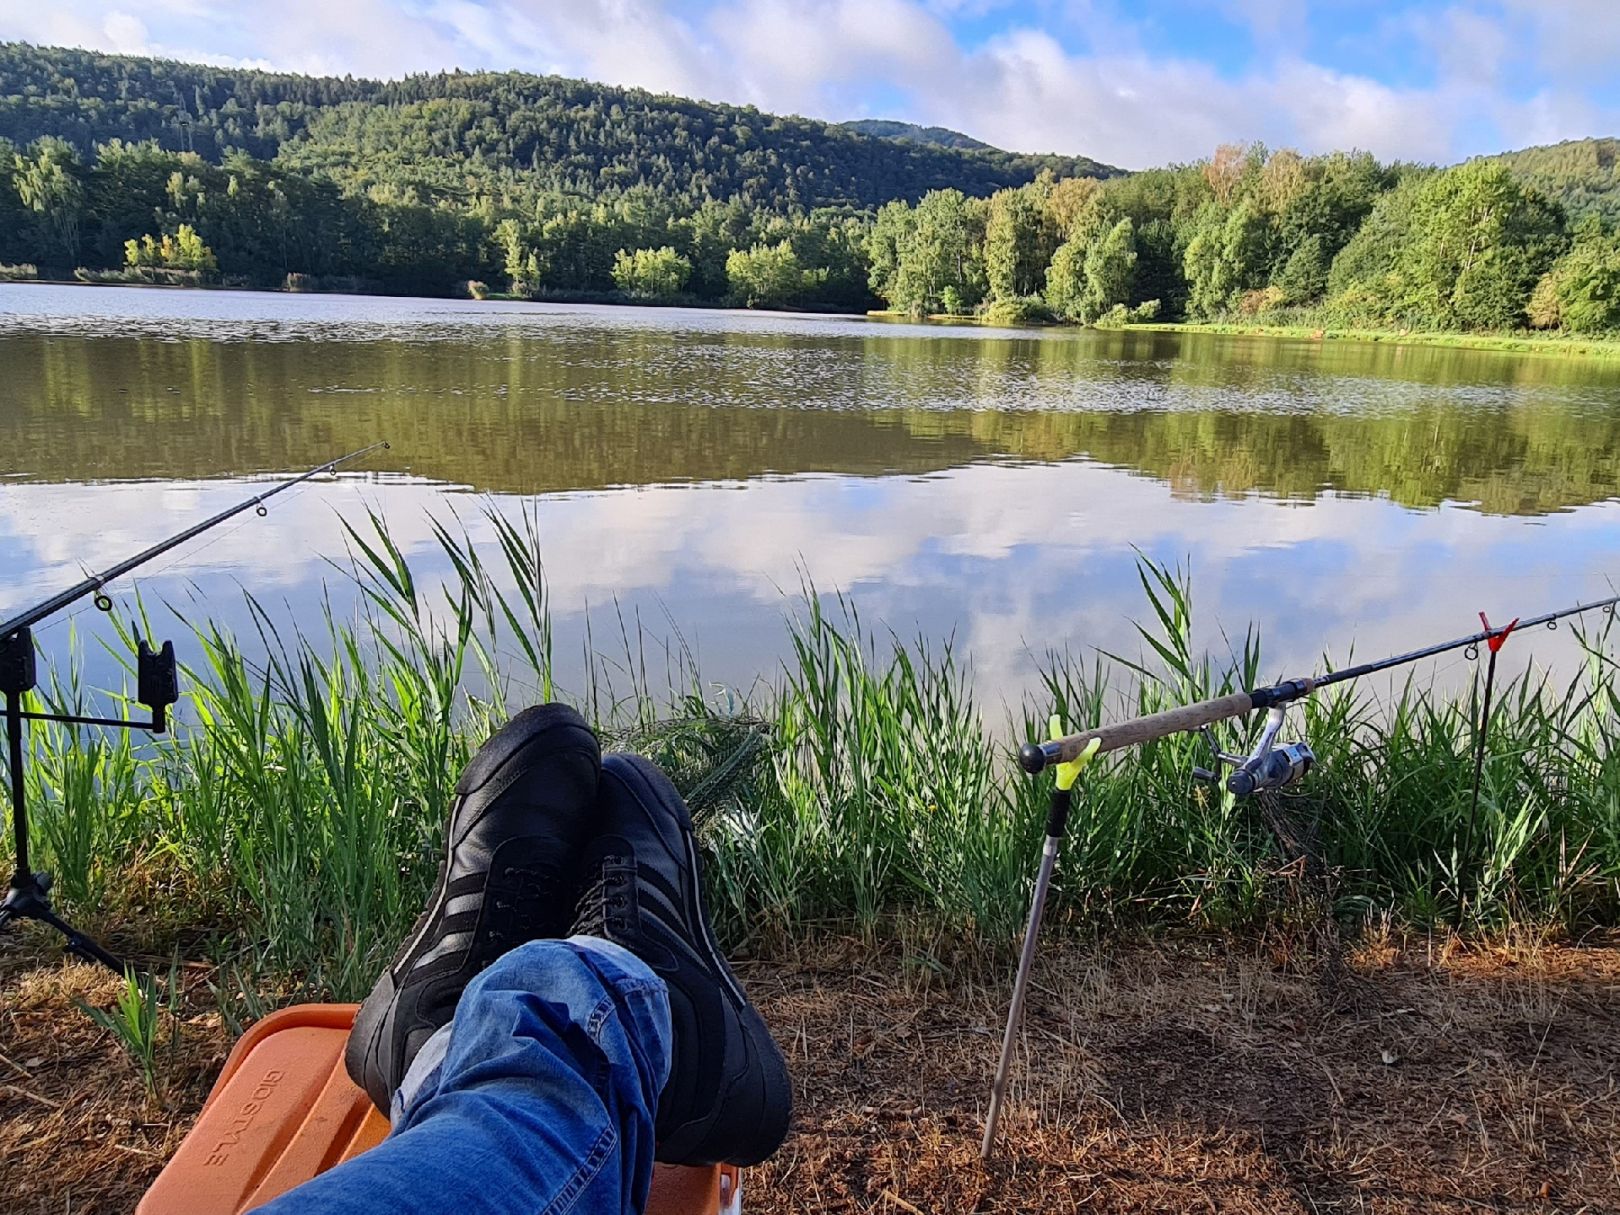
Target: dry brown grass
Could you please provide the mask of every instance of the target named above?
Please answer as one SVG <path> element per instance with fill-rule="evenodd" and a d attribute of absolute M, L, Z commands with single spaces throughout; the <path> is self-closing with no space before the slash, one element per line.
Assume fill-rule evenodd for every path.
<path fill-rule="evenodd" d="M 749 1173 L 744 1196 L 749 1212 L 1255 1212 L 1620 1212 L 1620 946 L 1556 947 L 1530 940 L 1478 947 L 1374 939 L 1352 954 L 1347 976 L 1327 984 L 1316 961 L 1278 942 L 1177 941 L 1100 950 L 1074 945 L 1049 950 L 1038 968 L 1000 1149 L 987 1167 L 978 1160 L 978 1137 L 1008 991 L 1007 977 L 932 957 L 924 948 L 877 957 L 857 942 L 825 944 L 795 958 L 740 969 L 788 1052 L 799 1089 L 795 1134 L 774 1161 Z M 75 998 L 110 1004 L 117 980 L 52 960 L 42 938 L 23 935 L 0 944 L 0 1193 L 19 1195 L 18 1215 L 128 1211 L 182 1137 L 229 1045 L 201 968 L 188 972 L 186 1009 L 173 1052 L 165 1045 L 159 1101 L 148 1101 L 134 1066 L 72 1003 Z"/>

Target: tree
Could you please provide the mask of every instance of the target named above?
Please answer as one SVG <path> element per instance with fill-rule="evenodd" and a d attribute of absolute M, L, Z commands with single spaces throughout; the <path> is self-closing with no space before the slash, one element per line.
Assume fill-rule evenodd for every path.
<path fill-rule="evenodd" d="M 497 244 L 504 254 L 504 269 L 509 281 L 509 288 L 514 295 L 532 296 L 538 290 L 544 269 L 538 253 L 529 242 L 523 226 L 516 219 L 508 217 L 498 224 L 494 235 Z"/>
<path fill-rule="evenodd" d="M 217 258 L 190 224 L 181 224 L 175 234 L 163 234 L 160 240 L 149 234 L 126 242 L 125 260 L 128 268 L 176 271 L 202 279 L 211 278 L 218 273 Z"/>
<path fill-rule="evenodd" d="M 1043 205 L 1046 221 L 1061 239 L 1066 239 L 1072 232 L 1079 217 L 1093 205 L 1101 190 L 1101 183 L 1093 179 L 1076 177 L 1057 180 L 1046 194 Z"/>
<path fill-rule="evenodd" d="M 13 182 L 22 203 L 41 217 L 67 265 L 77 264 L 80 242 L 80 223 L 85 191 L 78 175 L 80 167 L 77 154 L 69 144 L 57 138 L 44 138 L 35 143 L 31 157 L 14 153 Z"/>
<path fill-rule="evenodd" d="M 1073 236 L 1058 248 L 1047 271 L 1047 303 L 1052 312 L 1065 319 L 1091 325 L 1117 305 L 1128 304 L 1137 259 L 1134 244 L 1134 226 L 1129 218 L 1119 220 L 1088 245 L 1083 235 Z"/>
<path fill-rule="evenodd" d="M 727 258 L 727 274 L 734 302 L 746 307 L 770 307 L 781 306 L 798 300 L 814 282 L 801 266 L 790 242 L 784 240 L 775 245 L 758 245 L 748 250 L 735 250 Z"/>
<path fill-rule="evenodd" d="M 944 306 L 947 288 L 955 293 L 954 303 L 968 309 L 983 299 L 985 288 L 983 253 L 984 208 L 980 200 L 970 200 L 957 189 L 929 191 L 913 211 L 914 231 L 901 252 L 893 289 L 893 305 L 916 316 L 938 311 Z"/>
<path fill-rule="evenodd" d="M 1532 289 L 1563 249 L 1562 215 L 1557 207 L 1498 163 L 1476 161 L 1414 180 L 1386 194 L 1335 262 L 1330 278 L 1335 306 L 1343 313 L 1379 322 L 1466 329 L 1507 328 L 1521 325 Z"/>
<path fill-rule="evenodd" d="M 1267 217 L 1246 198 L 1224 216 L 1214 204 L 1206 208 L 1185 251 L 1184 265 L 1188 288 L 1188 312 L 1199 319 L 1210 319 L 1222 315 L 1243 292 L 1262 286 L 1267 268 Z"/>
<path fill-rule="evenodd" d="M 1053 314 L 1065 320 L 1080 320 L 1083 315 L 1086 286 L 1085 267 L 1087 248 L 1083 240 L 1070 239 L 1063 242 L 1055 252 L 1046 274 L 1046 303 Z"/>
<path fill-rule="evenodd" d="M 1298 305 L 1314 302 L 1323 296 L 1327 288 L 1330 262 L 1326 252 L 1324 238 L 1319 234 L 1311 234 L 1298 244 L 1274 280 L 1281 302 L 1286 305 Z"/>
<path fill-rule="evenodd" d="M 899 277 L 902 260 L 907 256 L 915 237 L 916 214 L 904 200 L 896 200 L 886 204 L 877 211 L 872 227 L 866 238 L 865 246 L 869 267 L 869 285 L 872 291 L 896 309 L 903 307 L 899 297 Z"/>
<path fill-rule="evenodd" d="M 1084 265 L 1086 289 L 1083 303 L 1087 321 L 1093 321 L 1116 306 L 1126 304 L 1129 299 L 1137 256 L 1134 245 L 1134 231 L 1132 221 L 1127 217 L 1116 224 L 1088 250 Z"/>
<path fill-rule="evenodd" d="M 989 297 L 993 300 L 1006 300 L 1039 295 L 1044 287 L 1045 269 L 1054 251 L 1055 243 L 1051 238 L 1052 230 L 1030 188 L 999 191 L 991 197 L 987 207 L 983 257 Z"/>
<path fill-rule="evenodd" d="M 1416 295 L 1436 324 L 1474 329 L 1513 327 L 1520 323 L 1531 289 L 1561 250 L 1561 215 L 1545 197 L 1518 182 L 1502 165 L 1472 162 L 1436 176 L 1420 191 L 1416 203 L 1413 230 L 1416 236 L 1407 270 Z"/>
<path fill-rule="evenodd" d="M 1537 328 L 1562 328 L 1571 332 L 1586 333 L 1620 329 L 1620 245 L 1614 238 L 1596 235 L 1578 241 L 1538 282 L 1530 297 L 1527 313 L 1531 325 Z"/>
<path fill-rule="evenodd" d="M 622 249 L 617 252 L 612 273 L 613 279 L 620 290 L 634 297 L 661 300 L 669 299 L 679 294 L 692 272 L 692 264 L 668 245 L 657 249 L 639 249 L 630 254 Z"/>
<path fill-rule="evenodd" d="M 688 287 L 694 293 L 705 298 L 718 299 L 728 293 L 729 285 L 726 273 L 726 261 L 731 249 L 750 248 L 754 242 L 754 213 L 736 199 L 723 203 L 711 199 L 704 202 L 691 216 L 672 225 L 678 238 L 677 247 L 684 245 L 683 251 L 693 267 Z"/>

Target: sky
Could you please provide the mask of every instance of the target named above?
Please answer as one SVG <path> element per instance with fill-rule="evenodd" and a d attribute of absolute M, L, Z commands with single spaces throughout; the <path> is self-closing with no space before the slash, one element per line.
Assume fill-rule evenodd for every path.
<path fill-rule="evenodd" d="M 555 73 L 832 120 L 881 117 L 952 127 L 1007 149 L 1085 155 L 1130 169 L 1194 159 L 1223 142 L 1252 141 L 1309 152 L 1361 148 L 1385 158 L 1440 162 L 1563 139 L 1620 132 L 1620 0 L 1098 0 L 275 0 L 0 0 L 0 38 L 312 73 L 384 77 L 458 67 Z"/>

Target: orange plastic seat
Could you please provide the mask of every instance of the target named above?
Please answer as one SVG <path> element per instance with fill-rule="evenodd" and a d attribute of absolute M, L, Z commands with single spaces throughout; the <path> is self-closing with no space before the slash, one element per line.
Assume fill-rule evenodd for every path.
<path fill-rule="evenodd" d="M 281 1009 L 252 1026 L 234 1046 L 192 1130 L 137 1208 L 137 1215 L 241 1215 L 318 1174 L 377 1145 L 389 1131 L 388 1121 L 346 1074 L 342 1055 L 358 1005 L 310 1004 Z M 740 1210 L 740 1176 L 732 1167 L 690 1168 L 657 1165 L 646 1210 L 651 1215 L 736 1215 Z"/>

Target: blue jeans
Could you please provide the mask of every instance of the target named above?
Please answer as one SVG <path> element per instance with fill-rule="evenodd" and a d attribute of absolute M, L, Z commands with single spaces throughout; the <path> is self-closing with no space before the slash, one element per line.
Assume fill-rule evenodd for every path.
<path fill-rule="evenodd" d="M 378 1146 L 260 1207 L 261 1215 L 481 1215 L 562 1215 L 612 1215 L 643 1210 L 653 1165 L 655 1112 L 669 1069 L 672 1024 L 664 982 L 628 951 L 594 937 L 534 941 L 506 953 L 467 986 L 451 1023 L 422 1046 L 395 1098 L 392 1133 Z"/>

